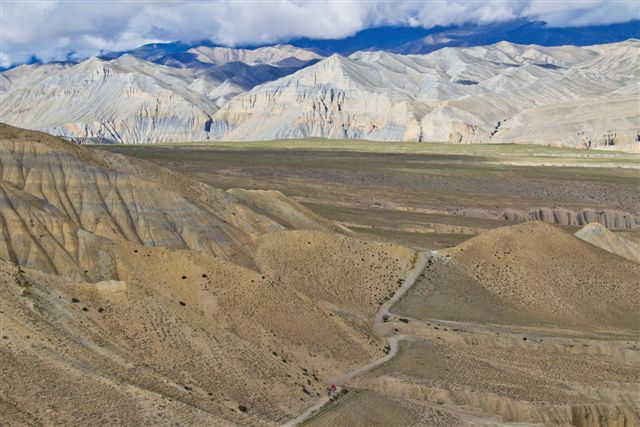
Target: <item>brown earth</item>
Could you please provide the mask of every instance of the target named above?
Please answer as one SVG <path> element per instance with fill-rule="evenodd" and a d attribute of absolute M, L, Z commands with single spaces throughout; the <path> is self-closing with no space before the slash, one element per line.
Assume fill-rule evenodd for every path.
<path fill-rule="evenodd" d="M 100 146 L 101 149 L 146 159 L 219 188 L 276 189 L 322 215 L 347 226 L 363 237 L 397 242 L 420 249 L 439 249 L 453 246 L 486 230 L 528 220 L 542 220 L 575 232 L 580 227 L 592 222 L 599 222 L 611 229 L 627 229 L 640 226 L 640 206 L 636 195 L 638 187 L 638 160 L 611 154 L 607 159 L 586 151 L 555 151 L 545 148 L 503 145 L 495 146 L 463 146 L 431 144 L 386 144 L 363 141 L 309 141 L 240 142 L 234 143 L 214 142 L 206 145 L 168 146 Z"/>
<path fill-rule="evenodd" d="M 295 416 L 323 391 L 325 380 L 382 354 L 383 343 L 371 332 L 368 314 L 393 291 L 415 257 L 413 251 L 394 245 L 362 242 L 334 232 L 351 233 L 275 192 L 221 191 L 148 163 L 73 145 L 45 135 L 2 127 L 2 238 L 0 249 L 2 279 L 2 361 L 0 397 L 3 424 L 153 424 L 157 423 L 275 425 Z M 302 255 L 316 265 L 327 251 L 343 262 L 327 275 L 315 276 L 310 263 L 306 286 L 298 286 L 296 271 L 278 261 Z M 336 289 L 351 290 L 335 299 L 327 289 L 327 280 Z M 297 227 L 313 229 L 305 232 L 285 231 Z M 361 262 L 361 269 L 349 268 Z"/>
<path fill-rule="evenodd" d="M 510 423 L 585 426 L 626 426 L 640 424 L 640 406 L 636 395 L 640 385 L 640 275 L 639 264 L 585 242 L 556 227 L 538 221 L 487 231 L 453 248 L 433 254 L 419 278 L 391 309 L 383 324 L 383 334 L 399 342 L 399 350 L 391 359 L 357 376 L 349 376 L 341 386 L 349 391 L 310 417 L 305 425 L 315 426 L 344 425 L 501 425 Z"/>
<path fill-rule="evenodd" d="M 414 287 L 394 307 L 395 313 L 421 319 L 429 317 L 449 320 L 573 328 L 606 329 L 636 329 L 640 323 L 640 265 L 591 245 L 553 226 L 538 221 L 488 231 L 453 248 L 439 252 L 439 256 L 434 258 Z"/>
<path fill-rule="evenodd" d="M 473 333 L 451 333 L 443 332 L 429 338 L 403 343 L 397 356 L 388 363 L 352 381 L 350 385 L 386 399 L 404 403 L 395 405 L 396 413 L 401 412 L 404 417 L 415 413 L 424 416 L 435 413 L 441 415 L 437 421 L 423 419 L 408 425 L 500 425 L 504 423 L 520 423 L 549 425 L 602 426 L 636 425 L 640 420 L 640 408 L 636 399 L 639 380 L 638 357 L 633 361 L 611 360 L 610 356 L 584 354 L 577 351 L 571 354 L 569 346 L 584 346 L 582 342 L 567 339 L 564 352 L 536 348 L 536 343 L 518 349 L 502 346 L 488 340 L 481 345 L 473 342 Z M 311 421 L 309 425 L 327 425 L 321 416 Z M 410 411 L 412 407 L 427 408 L 419 411 Z M 371 426 L 386 424 L 372 421 Z"/>
<path fill-rule="evenodd" d="M 558 227 L 535 221 L 496 229 L 501 219 L 393 210 L 386 230 L 383 219 L 354 207 L 342 211 L 350 220 L 338 224 L 276 191 L 220 189 L 145 161 L 79 146 L 39 133 L 0 125 L 0 425 L 184 425 L 279 425 L 295 418 L 324 398 L 326 384 L 344 377 L 346 391 L 306 421 L 312 425 L 494 425 L 508 422 L 571 425 L 638 425 L 640 293 L 640 264 L 580 239 Z M 413 285 L 424 259 L 412 249 L 393 242 L 400 228 L 419 247 L 428 247 L 439 232 L 443 243 L 458 243 L 455 247 L 435 253 Z M 345 226 L 360 215 L 377 223 L 354 232 Z M 382 364 L 373 364 L 399 342 L 399 352 Z M 616 235 L 633 242 L 635 232 L 628 231 Z M 398 299 L 390 314 L 382 310 Z M 462 236 L 479 235 L 460 243 Z"/>

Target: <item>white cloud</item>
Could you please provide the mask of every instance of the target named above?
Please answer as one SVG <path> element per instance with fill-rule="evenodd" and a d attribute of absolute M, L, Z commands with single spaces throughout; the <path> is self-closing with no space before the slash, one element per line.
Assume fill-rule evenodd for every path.
<path fill-rule="evenodd" d="M 593 0 L 589 1 L 563 1 L 539 0 L 517 1 L 490 0 L 480 1 L 441 0 L 409 1 L 358 1 L 230 0 L 219 2 L 189 1 L 148 1 L 142 0 L 89 2 L 62 0 L 1 0 L 0 5 L 0 61 L 2 66 L 26 60 L 34 54 L 43 60 L 64 59 L 72 52 L 77 58 L 96 54 L 102 51 L 129 49 L 148 42 L 207 39 L 226 45 L 267 43 L 286 40 L 293 37 L 336 38 L 352 35 L 359 30 L 373 26 L 395 24 L 418 25 L 426 27 L 474 22 L 489 23 L 522 17 L 546 21 L 555 26 L 576 26 L 600 23 L 624 22 L 640 16 L 639 6 L 636 0 L 622 1 Z"/>

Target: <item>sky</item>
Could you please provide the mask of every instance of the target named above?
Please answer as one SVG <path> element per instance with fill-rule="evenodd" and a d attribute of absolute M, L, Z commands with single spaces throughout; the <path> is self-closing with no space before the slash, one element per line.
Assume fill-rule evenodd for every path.
<path fill-rule="evenodd" d="M 312 0 L 306 1 L 281 0 L 271 1 L 250 0 L 216 1 L 153 1 L 137 0 L 115 1 L 47 0 L 0 0 L 0 66 L 6 67 L 12 64 L 26 62 L 33 56 L 44 61 L 72 59 L 76 60 L 108 51 L 131 49 L 147 43 L 157 42 L 207 40 L 224 45 L 283 43 L 297 36 L 322 39 L 347 37 L 363 29 L 386 25 L 398 25 L 430 27 L 471 23 L 488 24 L 521 18 L 546 21 L 550 26 L 565 27 L 618 23 L 640 18 L 640 3 L 636 0 L 529 0 L 525 1 L 485 0 L 463 1 L 451 0 L 393 1 Z"/>

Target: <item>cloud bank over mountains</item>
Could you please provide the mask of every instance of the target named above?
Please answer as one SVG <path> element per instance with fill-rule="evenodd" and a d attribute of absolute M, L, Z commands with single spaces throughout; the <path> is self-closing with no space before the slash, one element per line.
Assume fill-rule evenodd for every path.
<path fill-rule="evenodd" d="M 544 0 L 512 1 L 445 1 L 439 0 L 393 2 L 383 1 L 234 1 L 210 2 L 195 1 L 173 2 L 133 1 L 76 2 L 64 1 L 21 2 L 8 0 L 0 3 L 0 66 L 4 67 L 27 60 L 33 56 L 45 61 L 71 59 L 80 59 L 107 51 L 130 49 L 146 43 L 182 40 L 210 40 L 215 43 L 230 46 L 282 42 L 298 37 L 321 39 L 348 37 L 363 29 L 385 25 L 397 25 L 431 27 L 474 23 L 487 24 L 518 19 L 544 21 L 554 27 L 569 27 L 626 22 L 640 18 L 640 10 L 636 1 L 609 1 L 605 0 L 560 2 Z"/>

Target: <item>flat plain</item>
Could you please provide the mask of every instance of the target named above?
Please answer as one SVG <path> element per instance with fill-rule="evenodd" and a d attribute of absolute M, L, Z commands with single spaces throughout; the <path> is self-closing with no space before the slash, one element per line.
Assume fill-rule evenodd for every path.
<path fill-rule="evenodd" d="M 453 246 L 483 231 L 523 220 L 538 219 L 554 223 L 572 232 L 594 219 L 606 224 L 611 229 L 628 229 L 640 224 L 640 201 L 637 197 L 638 173 L 640 158 L 637 154 L 510 144 L 486 144 L 464 145 L 432 143 L 384 143 L 369 141 L 311 139 L 291 141 L 225 142 L 217 141 L 205 144 L 103 145 L 98 148 L 146 159 L 219 188 L 276 189 L 317 213 L 345 225 L 364 236 L 396 241 L 421 249 L 435 249 Z"/>

